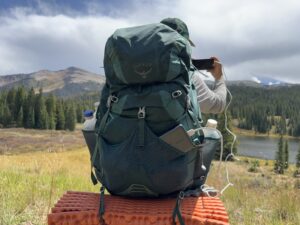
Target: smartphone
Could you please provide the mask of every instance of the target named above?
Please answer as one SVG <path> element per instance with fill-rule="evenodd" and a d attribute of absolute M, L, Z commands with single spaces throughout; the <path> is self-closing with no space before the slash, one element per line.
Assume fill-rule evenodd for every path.
<path fill-rule="evenodd" d="M 215 59 L 192 59 L 192 64 L 199 70 L 206 70 L 211 69 L 213 68 L 214 60 Z"/>
<path fill-rule="evenodd" d="M 183 126 L 180 124 L 171 130 L 167 132 L 160 136 L 161 141 L 162 140 L 173 147 L 183 152 L 187 152 L 191 150 L 195 147 L 191 139 L 188 134 L 185 130 Z"/>

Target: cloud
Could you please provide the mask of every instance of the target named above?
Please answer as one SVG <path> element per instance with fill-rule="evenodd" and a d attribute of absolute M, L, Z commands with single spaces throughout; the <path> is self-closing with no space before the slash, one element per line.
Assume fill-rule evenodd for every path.
<path fill-rule="evenodd" d="M 95 72 L 99 72 L 99 67 L 102 66 L 102 59 L 104 50 L 104 46 L 107 39 L 117 27 L 125 27 L 133 25 L 123 20 L 114 19 L 107 17 L 88 17 L 90 16 L 72 18 L 72 17 L 61 15 L 51 16 L 35 15 L 19 13 L 14 15 L 14 18 L 2 18 L 0 27 L 2 32 L 0 34 L 0 73 L 2 74 L 30 72 L 42 69 L 50 69 L 55 70 L 65 68 L 69 66 L 78 66 Z"/>
<path fill-rule="evenodd" d="M 189 28 L 191 38 L 196 45 L 193 54 L 194 58 L 205 58 L 214 55 L 220 57 L 224 65 L 229 79 L 246 79 L 250 80 L 253 75 L 262 76 L 270 76 L 285 81 L 300 82 L 299 70 L 296 66 L 300 60 L 300 45 L 298 23 L 300 19 L 300 2 L 295 0 L 254 1 L 243 1 L 237 0 L 219 1 L 179 0 L 175 1 L 165 0 L 143 1 L 133 0 L 124 2 L 113 0 L 108 2 L 90 1 L 85 5 L 85 10 L 79 11 L 75 8 L 45 4 L 40 0 L 37 8 L 14 8 L 11 12 L 0 15 L 0 74 L 30 72 L 42 69 L 48 69 L 55 70 L 65 68 L 73 65 L 96 72 L 104 72 L 99 69 L 102 64 L 104 47 L 106 40 L 117 28 L 157 22 L 166 17 L 178 17 L 186 22 Z"/>

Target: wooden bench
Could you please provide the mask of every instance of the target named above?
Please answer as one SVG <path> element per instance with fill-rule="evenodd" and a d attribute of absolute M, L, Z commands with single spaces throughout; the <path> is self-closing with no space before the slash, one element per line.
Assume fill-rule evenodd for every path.
<path fill-rule="evenodd" d="M 131 199 L 108 195 L 105 195 L 105 209 L 104 220 L 106 225 L 152 225 L 156 224 L 161 225 L 172 225 L 172 212 L 175 205 L 176 199 L 171 198 L 163 199 Z M 98 214 L 99 202 L 99 194 L 95 193 L 67 191 L 55 205 L 48 216 L 48 225 L 100 225 Z M 182 200 L 181 207 L 182 216 L 186 225 L 228 225 L 229 221 L 227 213 L 222 202 L 219 198 L 201 197 L 187 197 Z"/>

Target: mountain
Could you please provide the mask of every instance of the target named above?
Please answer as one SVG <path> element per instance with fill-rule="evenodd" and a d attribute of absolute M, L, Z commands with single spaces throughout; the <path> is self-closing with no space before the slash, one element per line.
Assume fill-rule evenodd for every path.
<path fill-rule="evenodd" d="M 92 92 L 99 92 L 102 88 L 105 82 L 105 76 L 97 74 L 75 67 L 70 67 L 63 70 L 55 71 L 43 70 L 36 72 L 28 74 L 18 74 L 12 75 L 0 76 L 0 90 L 6 90 L 23 85 L 25 88 L 29 88 L 33 87 L 37 91 L 42 87 L 44 93 L 52 93 L 59 96 L 66 97 L 72 97 Z M 262 78 L 256 77 L 251 80 L 244 80 L 226 81 L 227 87 L 233 86 L 246 87 L 269 88 L 275 88 L 285 86 L 294 86 L 294 84 L 290 84 L 268 78 Z M 204 80 L 211 88 L 215 83 L 209 80 Z"/>
<path fill-rule="evenodd" d="M 28 74 L 20 74 L 12 75 L 0 76 L 0 91 L 9 89 L 23 85 L 25 88 L 29 88 L 33 87 L 37 92 L 39 88 L 43 88 L 43 93 L 52 93 L 56 95 L 65 97 L 76 96 L 85 93 L 99 91 L 105 83 L 105 76 L 97 74 L 75 67 L 70 67 L 63 70 L 55 71 L 43 70 L 36 72 Z"/>
<path fill-rule="evenodd" d="M 289 85 L 289 84 L 283 81 L 269 77 L 265 76 L 254 76 L 253 75 L 252 80 L 255 82 L 264 86 L 284 86 Z"/>
<path fill-rule="evenodd" d="M 269 89 L 285 87 L 299 86 L 300 85 L 296 83 L 294 84 L 285 82 L 273 79 L 267 79 L 267 78 L 259 80 L 256 77 L 255 79 L 249 80 L 242 80 L 226 81 L 227 86 L 238 86 L 242 87 L 243 86 L 250 87 L 265 88 Z"/>
<path fill-rule="evenodd" d="M 261 85 L 253 81 L 249 80 L 235 80 L 233 81 L 226 81 L 227 86 L 240 86 L 255 87 L 261 87 Z"/>

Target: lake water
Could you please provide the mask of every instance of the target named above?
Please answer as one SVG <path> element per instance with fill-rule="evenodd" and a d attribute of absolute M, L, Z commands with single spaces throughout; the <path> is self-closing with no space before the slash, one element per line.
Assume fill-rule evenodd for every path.
<path fill-rule="evenodd" d="M 275 157 L 276 152 L 278 148 L 277 146 L 278 144 L 278 138 L 260 137 L 238 136 L 238 155 L 255 157 L 265 159 L 274 159 Z M 288 139 L 289 145 L 289 160 L 291 163 L 295 163 L 295 161 L 296 155 L 300 145 L 300 140 L 290 139 L 289 141 Z"/>

